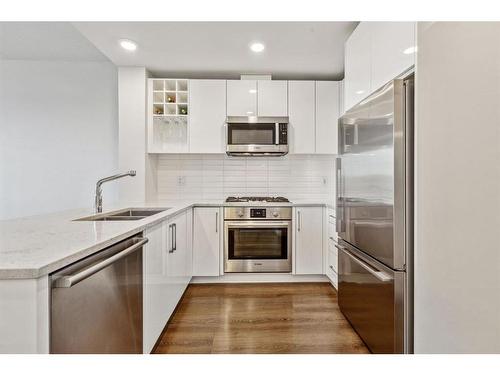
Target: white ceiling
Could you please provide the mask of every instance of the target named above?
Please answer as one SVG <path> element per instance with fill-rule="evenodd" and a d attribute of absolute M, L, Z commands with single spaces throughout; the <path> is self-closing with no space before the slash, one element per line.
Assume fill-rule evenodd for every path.
<path fill-rule="evenodd" d="M 145 66 L 156 76 L 196 78 L 239 78 L 239 73 L 271 73 L 274 79 L 342 79 L 344 72 L 344 43 L 358 22 L 89 22 L 72 24 L 117 66 Z M 134 40 L 140 47 L 133 53 L 122 50 L 117 41 L 124 38 Z M 258 54 L 249 51 L 248 44 L 253 41 L 262 41 L 266 46 L 265 52 Z"/>
<path fill-rule="evenodd" d="M 0 22 L 0 54 L 3 59 L 36 60 L 79 61 L 109 61 L 95 46 L 68 22 Z"/>

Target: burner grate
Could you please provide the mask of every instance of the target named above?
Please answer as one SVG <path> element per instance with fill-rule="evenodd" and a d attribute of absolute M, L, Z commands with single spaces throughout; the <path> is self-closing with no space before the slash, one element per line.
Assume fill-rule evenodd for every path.
<path fill-rule="evenodd" d="M 279 202 L 288 202 L 290 201 L 286 198 L 282 197 L 228 197 L 225 202 L 268 202 L 272 203 Z"/>

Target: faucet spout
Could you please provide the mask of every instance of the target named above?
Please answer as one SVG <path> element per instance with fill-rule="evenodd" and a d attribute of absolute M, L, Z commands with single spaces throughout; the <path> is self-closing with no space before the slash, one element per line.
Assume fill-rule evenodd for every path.
<path fill-rule="evenodd" d="M 102 185 L 106 182 L 118 179 L 124 177 L 129 176 L 133 177 L 137 175 L 135 170 L 130 170 L 130 171 L 106 177 L 103 178 L 98 180 L 96 184 L 95 203 L 95 209 L 96 213 L 101 213 L 102 211 Z"/>

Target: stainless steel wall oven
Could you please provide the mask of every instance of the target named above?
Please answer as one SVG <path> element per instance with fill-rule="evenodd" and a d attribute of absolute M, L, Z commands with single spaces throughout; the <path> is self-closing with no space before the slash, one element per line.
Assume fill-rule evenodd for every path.
<path fill-rule="evenodd" d="M 224 207 L 224 271 L 229 273 L 234 272 L 291 272 L 291 253 L 292 207 Z"/>

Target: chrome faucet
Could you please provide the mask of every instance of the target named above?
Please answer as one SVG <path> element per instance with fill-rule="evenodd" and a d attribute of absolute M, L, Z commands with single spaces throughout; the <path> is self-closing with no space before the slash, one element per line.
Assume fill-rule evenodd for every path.
<path fill-rule="evenodd" d="M 127 176 L 136 176 L 136 171 L 134 170 L 130 170 L 130 171 L 123 173 L 110 176 L 101 179 L 97 181 L 96 187 L 95 200 L 95 209 L 96 213 L 101 213 L 102 211 L 102 184 L 106 182 L 110 181 Z"/>

